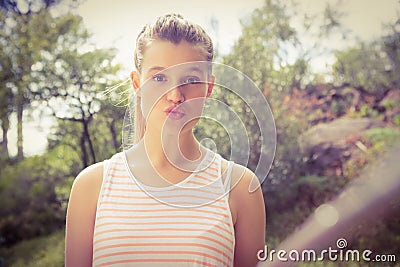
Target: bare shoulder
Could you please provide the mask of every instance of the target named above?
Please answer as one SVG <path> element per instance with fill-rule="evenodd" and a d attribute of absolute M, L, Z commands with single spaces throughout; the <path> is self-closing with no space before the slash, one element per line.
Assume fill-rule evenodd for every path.
<path fill-rule="evenodd" d="M 101 184 L 103 180 L 103 174 L 104 162 L 100 162 L 92 165 L 86 168 L 80 172 L 76 178 L 72 187 L 74 189 L 77 187 L 83 187 L 88 189 L 93 190 L 99 187 L 101 187 Z"/>
<path fill-rule="evenodd" d="M 247 168 L 238 164 L 234 164 L 231 175 L 231 189 L 229 195 L 229 204 L 231 209 L 232 219 L 234 224 L 236 245 L 235 246 L 235 251 L 234 266 L 254 266 L 257 264 L 258 260 L 256 256 L 258 251 L 264 247 L 265 241 L 265 231 L 266 221 L 265 206 L 262 192 L 259 180 L 253 172 Z M 227 169 L 228 163 L 224 160 L 222 163 L 222 172 L 225 173 Z"/>
<path fill-rule="evenodd" d="M 93 197 L 97 201 L 98 194 L 100 190 L 103 178 L 103 174 L 104 162 L 99 162 L 88 167 L 81 171 L 78 175 L 74 181 L 71 191 L 71 196 L 81 198 L 85 198 L 85 199 Z"/>
<path fill-rule="evenodd" d="M 76 178 L 72 186 L 68 204 L 66 221 L 67 225 L 67 230 L 70 230 L 79 224 L 81 228 L 85 228 L 81 225 L 85 225 L 90 228 L 94 224 L 94 220 L 100 189 L 102 184 L 102 180 L 104 163 L 97 163 L 84 169 Z M 68 233 L 73 231 L 67 231 Z"/>
<path fill-rule="evenodd" d="M 100 190 L 102 183 L 104 163 L 97 163 L 86 168 L 78 175 L 74 181 L 71 191 L 67 209 L 66 224 L 65 266 L 92 266 L 92 256 L 93 236 L 95 221 L 97 203 Z"/>
<path fill-rule="evenodd" d="M 231 174 L 230 180 L 229 204 L 232 216 L 233 223 L 236 225 L 239 217 L 243 217 L 246 212 L 249 208 L 254 209 L 262 209 L 261 212 L 263 212 L 264 202 L 260 184 L 258 179 L 254 173 L 249 169 L 239 164 L 234 163 Z M 227 175 L 228 161 L 222 158 L 222 164 L 221 168 L 222 176 L 222 180 L 225 181 Z"/>
<path fill-rule="evenodd" d="M 251 193 L 259 189 L 260 187 L 260 183 L 256 175 L 249 169 L 239 164 L 234 163 L 232 168 L 231 179 L 231 191 L 238 191 L 242 192 Z M 225 179 L 226 173 L 228 166 L 228 161 L 222 158 L 222 164 L 221 168 L 222 174 L 223 179 Z"/>

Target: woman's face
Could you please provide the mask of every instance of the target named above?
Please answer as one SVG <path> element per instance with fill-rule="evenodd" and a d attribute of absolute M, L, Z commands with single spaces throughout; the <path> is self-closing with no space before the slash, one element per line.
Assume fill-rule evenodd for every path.
<path fill-rule="evenodd" d="M 142 67 L 140 78 L 140 88 L 141 102 L 143 114 L 146 120 L 146 131 L 152 129 L 156 129 L 168 134 L 175 134 L 181 131 L 191 130 L 200 118 L 205 99 L 210 96 L 212 90 L 214 78 L 208 77 L 209 63 L 205 61 L 205 56 L 199 48 L 185 41 L 182 41 L 176 45 L 168 41 L 154 40 L 146 49 L 143 56 Z"/>

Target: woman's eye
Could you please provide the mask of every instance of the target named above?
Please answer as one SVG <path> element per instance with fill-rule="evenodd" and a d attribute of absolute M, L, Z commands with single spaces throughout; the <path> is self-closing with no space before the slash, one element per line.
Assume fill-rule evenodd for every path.
<path fill-rule="evenodd" d="M 190 77 L 186 77 L 188 78 L 184 79 L 183 83 L 186 84 L 195 84 L 200 82 L 200 79 L 198 77 L 192 76 Z"/>
<path fill-rule="evenodd" d="M 165 75 L 159 74 L 155 75 L 152 77 L 153 80 L 157 82 L 161 82 L 166 81 L 166 79 Z"/>

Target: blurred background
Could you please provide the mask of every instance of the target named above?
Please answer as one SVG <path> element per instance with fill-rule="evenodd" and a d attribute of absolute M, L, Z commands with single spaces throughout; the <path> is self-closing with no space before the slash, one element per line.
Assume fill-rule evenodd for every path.
<path fill-rule="evenodd" d="M 344 0 L 333 1 L 305 0 L 280 1 L 274 0 L 251 0 L 240 3 L 207 0 L 190 4 L 178 0 L 160 4 L 156 1 L 34 0 L 0 0 L 0 200 L 0 266 L 64 266 L 64 228 L 66 207 L 72 182 L 82 169 L 95 162 L 101 161 L 121 150 L 121 136 L 128 83 L 116 89 L 109 89 L 126 81 L 133 67 L 133 54 L 136 36 L 144 24 L 165 13 L 176 12 L 203 26 L 215 41 L 216 61 L 234 67 L 249 76 L 263 93 L 273 111 L 277 132 L 277 150 L 271 170 L 262 185 L 267 209 L 267 232 L 266 243 L 272 249 L 300 229 L 322 204 L 332 200 L 363 176 L 368 167 L 385 158 L 386 151 L 400 140 L 400 1 Z M 389 198 L 380 200 L 380 205 L 367 211 L 375 216 L 355 219 L 346 236 L 352 249 L 369 249 L 377 254 L 394 254 L 400 261 L 400 193 L 391 193 Z M 255 170 L 259 157 L 259 130 L 249 107 L 237 100 L 237 96 L 216 89 L 213 96 L 230 105 L 245 123 L 252 149 L 248 168 Z M 221 126 L 200 121 L 195 133 L 199 138 L 211 137 L 217 144 L 219 154 L 229 157 L 229 141 Z M 312 266 L 384 266 L 378 263 L 346 263 L 324 262 Z M 375 185 L 380 183 L 383 175 L 373 175 Z M 400 175 L 397 171 L 393 176 L 400 183 Z M 379 196 L 383 196 L 388 188 L 382 188 Z M 395 153 L 391 161 L 400 162 Z M 390 261 L 385 266 L 400 266 Z"/>

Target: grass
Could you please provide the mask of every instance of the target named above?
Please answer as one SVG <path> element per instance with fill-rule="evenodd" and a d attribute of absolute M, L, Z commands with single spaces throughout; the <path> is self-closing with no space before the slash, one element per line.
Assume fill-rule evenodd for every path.
<path fill-rule="evenodd" d="M 64 230 L 60 230 L 48 236 L 40 237 L 33 239 L 23 241 L 7 249 L 2 249 L 1 254 L 0 266 L 19 267 L 23 267 L 27 266 L 34 267 L 60 267 L 64 266 Z"/>
<path fill-rule="evenodd" d="M 375 143 L 380 142 L 384 142 L 384 143 L 389 145 L 395 142 L 396 141 L 400 140 L 400 132 L 398 129 L 390 128 L 373 128 L 366 131 L 367 136 L 369 137 L 371 141 Z"/>

